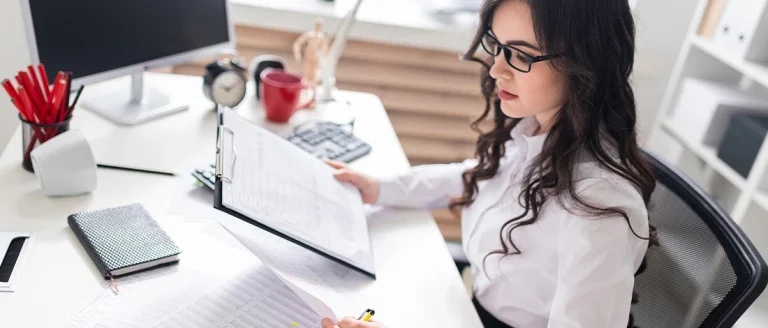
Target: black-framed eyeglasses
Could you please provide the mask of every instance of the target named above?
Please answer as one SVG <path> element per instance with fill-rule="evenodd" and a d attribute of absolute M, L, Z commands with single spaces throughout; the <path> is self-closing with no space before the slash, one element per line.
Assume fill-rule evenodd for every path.
<path fill-rule="evenodd" d="M 492 34 L 490 30 L 487 30 L 481 41 L 481 45 L 486 52 L 492 56 L 498 56 L 502 51 L 508 64 L 515 69 L 521 72 L 526 73 L 530 72 L 532 64 L 538 62 L 553 59 L 565 55 L 562 53 L 538 56 L 532 56 L 514 46 L 501 44 L 497 38 Z"/>

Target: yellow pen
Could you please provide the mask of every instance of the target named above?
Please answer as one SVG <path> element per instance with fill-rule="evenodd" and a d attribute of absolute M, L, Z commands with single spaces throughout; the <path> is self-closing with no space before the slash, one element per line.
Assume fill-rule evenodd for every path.
<path fill-rule="evenodd" d="M 370 321 L 371 317 L 375 314 L 375 311 L 371 309 L 368 309 L 362 313 L 358 318 L 357 320 Z"/>

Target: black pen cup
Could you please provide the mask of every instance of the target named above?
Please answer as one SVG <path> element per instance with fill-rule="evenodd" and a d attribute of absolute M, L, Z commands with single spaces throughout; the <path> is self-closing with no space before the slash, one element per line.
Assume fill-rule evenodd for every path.
<path fill-rule="evenodd" d="M 20 114 L 19 118 L 21 122 L 22 136 L 22 152 L 23 156 L 22 165 L 24 169 L 30 172 L 34 172 L 34 171 L 31 159 L 31 153 L 35 148 L 56 136 L 69 130 L 69 125 L 71 117 L 57 123 L 47 124 L 39 124 L 25 120 Z"/>

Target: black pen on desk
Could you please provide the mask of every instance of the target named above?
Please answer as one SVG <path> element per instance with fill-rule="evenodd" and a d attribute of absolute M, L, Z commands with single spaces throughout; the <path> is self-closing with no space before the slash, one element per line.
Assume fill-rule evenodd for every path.
<path fill-rule="evenodd" d="M 176 176 L 176 174 L 172 172 L 168 172 L 151 170 L 136 168 L 118 166 L 103 164 L 97 164 L 97 167 L 100 168 L 120 170 L 128 171 L 145 173 L 162 175 L 171 176 Z"/>
<path fill-rule="evenodd" d="M 84 88 L 84 85 L 81 85 L 78 89 L 76 93 L 73 101 L 71 104 L 67 103 L 68 108 L 67 111 L 67 118 L 70 118 L 75 107 Z"/>

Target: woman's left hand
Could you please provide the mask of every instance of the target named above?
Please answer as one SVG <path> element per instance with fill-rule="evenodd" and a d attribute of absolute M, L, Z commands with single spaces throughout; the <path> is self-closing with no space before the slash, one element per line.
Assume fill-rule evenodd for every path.
<path fill-rule="evenodd" d="M 344 317 L 335 324 L 328 318 L 323 318 L 322 323 L 322 328 L 387 328 L 382 325 L 372 321 L 367 321 L 357 320 L 352 317 Z"/>

